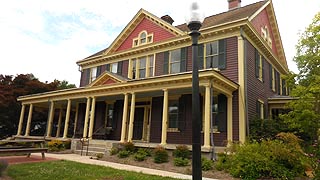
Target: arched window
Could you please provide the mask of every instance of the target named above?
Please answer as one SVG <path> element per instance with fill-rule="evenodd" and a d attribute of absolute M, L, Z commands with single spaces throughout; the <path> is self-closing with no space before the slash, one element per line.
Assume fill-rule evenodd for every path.
<path fill-rule="evenodd" d="M 146 36 L 147 36 L 145 32 L 142 32 L 140 35 L 140 39 L 139 37 L 140 41 L 140 44 L 142 44 L 146 43 Z"/>
<path fill-rule="evenodd" d="M 134 47 L 150 43 L 154 42 L 153 41 L 153 33 L 148 34 L 147 31 L 143 30 L 145 31 L 141 31 L 136 38 L 133 39 L 133 43 L 132 47 Z"/>

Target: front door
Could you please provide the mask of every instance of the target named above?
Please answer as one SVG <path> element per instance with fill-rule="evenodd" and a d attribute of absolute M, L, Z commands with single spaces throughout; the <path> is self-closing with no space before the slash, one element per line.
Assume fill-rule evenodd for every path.
<path fill-rule="evenodd" d="M 143 107 L 136 107 L 135 110 L 134 117 L 133 140 L 142 140 L 143 130 L 144 122 L 145 114 L 144 116 L 145 108 Z"/>

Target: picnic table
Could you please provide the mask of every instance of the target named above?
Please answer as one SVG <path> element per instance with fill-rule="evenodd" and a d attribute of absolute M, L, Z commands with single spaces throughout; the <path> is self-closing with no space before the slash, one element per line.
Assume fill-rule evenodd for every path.
<path fill-rule="evenodd" d="M 27 157 L 30 157 L 31 153 L 39 153 L 39 151 L 42 155 L 42 159 L 45 159 L 45 152 L 49 151 L 48 150 L 48 148 L 44 148 L 44 146 L 45 140 L 40 140 L 20 139 L 16 139 L 14 140 L 1 140 L 0 143 L 0 155 L 25 154 L 27 154 Z"/>

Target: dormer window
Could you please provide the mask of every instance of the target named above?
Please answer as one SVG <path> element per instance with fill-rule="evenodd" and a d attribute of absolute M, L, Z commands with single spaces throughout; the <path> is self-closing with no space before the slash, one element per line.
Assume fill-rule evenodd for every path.
<path fill-rule="evenodd" d="M 138 36 L 139 37 L 134 38 L 133 41 L 133 47 L 134 47 L 150 43 L 154 42 L 153 41 L 153 33 L 148 34 L 147 31 L 141 31 Z"/>
<path fill-rule="evenodd" d="M 272 47 L 272 42 L 270 34 L 268 29 L 267 26 L 263 26 L 265 27 L 261 27 L 261 34 L 262 38 L 266 41 L 269 46 Z"/>

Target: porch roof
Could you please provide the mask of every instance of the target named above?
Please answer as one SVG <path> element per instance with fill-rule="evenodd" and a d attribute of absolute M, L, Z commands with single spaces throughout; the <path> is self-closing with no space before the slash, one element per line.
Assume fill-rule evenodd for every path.
<path fill-rule="evenodd" d="M 50 101 L 58 101 L 70 99 L 80 99 L 88 97 L 98 97 L 118 95 L 134 92 L 136 93 L 156 91 L 160 90 L 167 89 L 191 88 L 192 82 L 192 72 L 186 72 L 182 73 L 165 75 L 143 79 L 137 80 L 118 81 L 118 82 L 110 84 L 103 84 L 99 85 L 68 89 L 35 94 L 17 97 L 19 98 L 17 100 L 22 102 L 22 104 L 38 103 L 42 103 Z M 210 81 L 213 82 L 213 88 L 227 95 L 232 95 L 232 92 L 238 89 L 239 85 L 227 78 L 218 71 L 220 70 L 212 69 L 208 69 L 204 70 L 199 70 L 199 81 L 201 86 L 209 85 Z"/>

